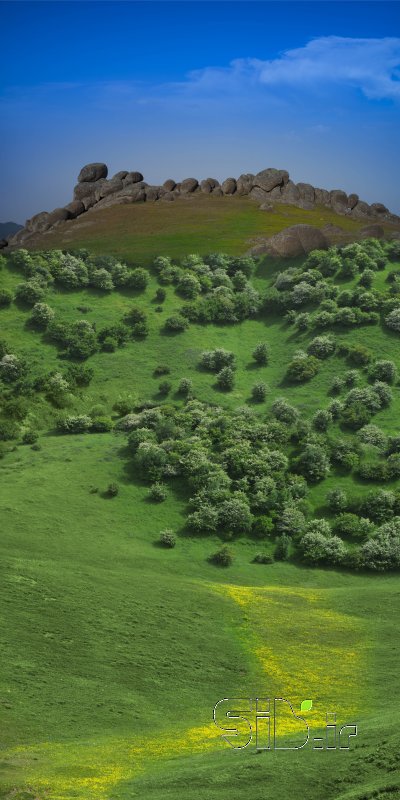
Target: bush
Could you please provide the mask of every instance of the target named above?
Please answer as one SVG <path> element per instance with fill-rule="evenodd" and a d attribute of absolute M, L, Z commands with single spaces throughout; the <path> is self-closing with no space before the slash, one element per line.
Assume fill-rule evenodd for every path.
<path fill-rule="evenodd" d="M 269 352 L 268 345 L 264 342 L 259 342 L 254 349 L 252 353 L 252 356 L 256 363 L 260 365 L 267 365 L 269 358 Z"/>
<path fill-rule="evenodd" d="M 258 539 L 263 539 L 271 536 L 273 531 L 273 527 L 274 527 L 272 519 L 269 517 L 263 516 L 257 518 L 253 520 L 251 528 L 252 534 L 254 536 Z"/>
<path fill-rule="evenodd" d="M 205 351 L 201 354 L 200 361 L 200 366 L 205 369 L 215 372 L 218 372 L 225 367 L 235 368 L 235 354 L 222 348 L 218 348 L 211 351 Z"/>
<path fill-rule="evenodd" d="M 90 432 L 97 433 L 103 433 L 111 431 L 113 427 L 113 423 L 110 417 L 109 417 L 103 415 L 101 416 L 94 417 L 92 423 L 90 427 Z"/>
<path fill-rule="evenodd" d="M 277 521 L 276 526 L 277 532 L 282 535 L 288 535 L 291 537 L 297 537 L 303 531 L 305 524 L 305 517 L 301 510 L 294 505 L 286 505 L 282 510 Z"/>
<path fill-rule="evenodd" d="M 216 382 L 218 387 L 222 390 L 227 391 L 233 390 L 234 382 L 234 374 L 233 370 L 229 367 L 225 367 L 218 373 Z"/>
<path fill-rule="evenodd" d="M 319 370 L 319 364 L 318 359 L 313 356 L 303 356 L 292 359 L 294 360 L 289 364 L 286 375 L 288 379 L 293 382 L 303 382 L 309 380 L 317 374 Z"/>
<path fill-rule="evenodd" d="M 108 486 L 106 492 L 107 496 L 111 498 L 116 497 L 119 493 L 119 487 L 117 483 L 111 482 Z"/>
<path fill-rule="evenodd" d="M 320 409 L 314 415 L 312 419 L 312 423 L 314 428 L 318 431 L 322 432 L 326 432 L 329 426 L 333 421 L 333 417 L 330 411 L 326 410 Z"/>
<path fill-rule="evenodd" d="M 9 290 L 5 289 L 0 289 L 0 308 L 9 306 L 11 304 L 13 297 L 12 293 Z"/>
<path fill-rule="evenodd" d="M 149 282 L 149 275 L 147 271 L 143 268 L 138 267 L 132 270 L 129 274 L 126 283 L 127 286 L 135 291 L 143 291 L 147 286 Z"/>
<path fill-rule="evenodd" d="M 348 357 L 351 362 L 358 366 L 366 366 L 370 361 L 372 357 L 372 353 L 368 348 L 363 345 L 358 344 L 353 346 L 349 347 L 348 352 Z"/>
<path fill-rule="evenodd" d="M 187 319 L 180 314 L 176 313 L 167 318 L 165 322 L 165 330 L 172 333 L 181 332 L 185 330 L 189 327 L 189 323 Z"/>
<path fill-rule="evenodd" d="M 251 394 L 252 394 L 252 399 L 256 402 L 262 402 L 265 400 L 267 392 L 267 385 L 263 382 L 259 382 L 253 386 Z"/>
<path fill-rule="evenodd" d="M 360 517 L 352 513 L 340 513 L 335 519 L 333 525 L 335 532 L 345 537 L 349 537 L 357 539 L 364 539 L 373 531 L 373 525 L 369 519 L 364 517 Z"/>
<path fill-rule="evenodd" d="M 160 394 L 164 396 L 168 395 L 172 388 L 172 386 L 171 382 L 167 381 L 162 381 L 159 385 L 158 389 Z"/>
<path fill-rule="evenodd" d="M 110 273 L 104 268 L 93 270 L 90 276 L 90 284 L 92 287 L 102 291 L 111 291 L 115 288 Z"/>
<path fill-rule="evenodd" d="M 193 387 L 193 383 L 191 379 L 186 378 L 182 378 L 179 383 L 178 388 L 178 393 L 184 396 L 189 396 L 192 392 Z"/>
<path fill-rule="evenodd" d="M 371 424 L 365 426 L 358 431 L 358 436 L 361 442 L 365 444 L 372 445 L 381 449 L 385 448 L 386 442 L 386 437 L 383 431 L 376 425 Z"/>
<path fill-rule="evenodd" d="M 285 398 L 279 398 L 273 403 L 272 410 L 275 417 L 281 422 L 287 425 L 294 424 L 297 420 L 299 416 L 298 410 L 293 406 L 288 403 Z"/>
<path fill-rule="evenodd" d="M 328 492 L 326 496 L 327 502 L 330 510 L 336 513 L 344 511 L 348 506 L 348 500 L 346 492 L 342 489 L 336 488 Z"/>
<path fill-rule="evenodd" d="M 377 360 L 371 367 L 369 371 L 369 376 L 372 381 L 381 381 L 386 383 L 391 384 L 395 383 L 397 376 L 396 366 L 393 361 L 387 360 Z"/>
<path fill-rule="evenodd" d="M 34 444 L 37 442 L 38 438 L 38 433 L 35 431 L 31 430 L 27 430 L 23 435 L 22 440 L 23 444 L 30 445 Z"/>
<path fill-rule="evenodd" d="M 0 379 L 7 383 L 15 383 L 26 375 L 28 369 L 26 361 L 14 354 L 6 354 L 0 359 Z"/>
<path fill-rule="evenodd" d="M 256 554 L 253 560 L 254 563 L 263 564 L 270 564 L 274 563 L 274 559 L 273 556 L 267 553 L 262 553 L 262 552 Z"/>
<path fill-rule="evenodd" d="M 309 532 L 304 535 L 299 544 L 299 551 L 302 558 L 306 563 L 313 564 L 321 564 L 336 565 L 342 563 L 347 552 L 343 542 L 338 536 L 326 536 L 321 533 L 315 532 Z"/>
<path fill-rule="evenodd" d="M 33 305 L 40 302 L 44 298 L 45 292 L 41 285 L 36 281 L 30 281 L 19 284 L 16 288 L 16 299 L 28 305 Z"/>
<path fill-rule="evenodd" d="M 222 545 L 216 552 L 210 556 L 208 560 L 215 565 L 223 567 L 227 567 L 231 565 L 233 561 L 233 555 L 231 549 L 226 545 Z"/>
<path fill-rule="evenodd" d="M 0 442 L 4 442 L 9 441 L 18 437 L 19 433 L 19 428 L 17 424 L 13 421 L 7 420 L 0 420 Z"/>
<path fill-rule="evenodd" d="M 369 518 L 378 524 L 386 522 L 392 518 L 395 502 L 395 497 L 394 492 L 376 489 L 368 493 L 368 494 L 362 501 L 361 506 L 363 513 Z"/>
<path fill-rule="evenodd" d="M 388 328 L 396 332 L 400 332 L 400 306 L 393 309 L 385 318 L 385 323 Z"/>
<path fill-rule="evenodd" d="M 87 432 L 90 428 L 92 424 L 92 421 L 90 417 L 85 415 L 78 415 L 76 416 L 69 416 L 59 419 L 57 427 L 60 432 L 66 434 L 78 434 Z"/>
<path fill-rule="evenodd" d="M 307 481 L 314 483 L 320 481 L 327 476 L 330 470 L 330 463 L 328 455 L 322 447 L 318 445 L 308 444 L 305 448 L 297 460 L 297 467 L 300 473 L 303 474 Z"/>
<path fill-rule="evenodd" d="M 94 373 L 93 369 L 85 365 L 79 364 L 70 364 L 64 374 L 65 378 L 70 385 L 75 385 L 81 387 L 85 387 L 89 385 L 93 377 Z"/>
<path fill-rule="evenodd" d="M 393 520 L 382 525 L 377 531 L 374 538 L 365 543 L 361 548 L 360 557 L 361 566 L 365 568 L 380 571 L 398 569 L 400 565 L 400 517 L 395 517 Z"/>
<path fill-rule="evenodd" d="M 156 377 L 164 375 L 170 374 L 170 370 L 171 371 L 169 367 L 165 365 L 158 365 L 154 370 L 154 376 Z"/>
<path fill-rule="evenodd" d="M 160 482 L 155 482 L 150 488 L 148 493 L 149 499 L 155 502 L 160 503 L 166 500 L 168 495 L 168 491 L 166 485 Z"/>
<path fill-rule="evenodd" d="M 31 322 L 36 326 L 40 328 L 45 329 L 48 325 L 55 317 L 55 313 L 53 309 L 48 305 L 44 303 L 35 303 L 32 310 L 31 318 Z"/>
<path fill-rule="evenodd" d="M 336 343 L 334 338 L 329 336 L 318 336 L 313 339 L 308 346 L 307 351 L 310 355 L 314 356 L 320 359 L 325 359 L 334 354 L 336 347 Z"/>
<path fill-rule="evenodd" d="M 160 288 L 157 289 L 155 297 L 157 302 L 159 303 L 163 303 L 165 301 L 166 297 L 166 291 L 165 289 L 160 287 Z"/>

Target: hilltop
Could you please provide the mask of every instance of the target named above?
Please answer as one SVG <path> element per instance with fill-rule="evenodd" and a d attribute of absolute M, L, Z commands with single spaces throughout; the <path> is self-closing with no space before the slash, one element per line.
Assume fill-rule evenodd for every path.
<path fill-rule="evenodd" d="M 324 190 L 305 183 L 294 183 L 286 170 L 267 168 L 256 174 L 242 174 L 238 179 L 228 178 L 221 183 L 211 177 L 201 181 L 191 177 L 177 183 L 172 178 L 157 186 L 146 183 L 141 172 L 119 172 L 108 180 L 108 168 L 104 163 L 87 164 L 80 172 L 71 203 L 50 212 L 42 211 L 26 221 L 24 228 L 9 239 L 9 248 L 20 246 L 36 249 L 53 247 L 88 246 L 98 252 L 126 253 L 134 248 L 139 258 L 154 257 L 166 247 L 172 256 L 183 256 L 187 250 L 186 242 L 193 241 L 191 248 L 203 253 L 221 248 L 228 252 L 244 252 L 255 247 L 261 252 L 267 238 L 294 224 L 307 224 L 322 230 L 328 243 L 346 242 L 364 235 L 389 236 L 400 230 L 400 218 L 393 214 L 380 202 L 369 204 L 360 199 L 356 193 L 347 194 L 340 189 Z"/>

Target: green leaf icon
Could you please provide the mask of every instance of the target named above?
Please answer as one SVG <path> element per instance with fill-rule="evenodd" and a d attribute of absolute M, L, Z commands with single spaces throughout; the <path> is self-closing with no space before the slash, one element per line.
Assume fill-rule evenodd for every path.
<path fill-rule="evenodd" d="M 309 711 L 312 709 L 313 701 L 308 699 L 302 701 L 300 710 L 303 712 L 304 711 Z"/>

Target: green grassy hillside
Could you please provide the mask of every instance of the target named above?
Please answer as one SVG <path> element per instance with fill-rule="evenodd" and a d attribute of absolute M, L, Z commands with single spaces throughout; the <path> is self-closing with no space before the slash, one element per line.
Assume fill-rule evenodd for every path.
<path fill-rule="evenodd" d="M 236 322 L 216 321 L 213 289 L 200 259 L 191 259 L 171 275 L 169 262 L 150 267 L 145 288 L 134 288 L 127 278 L 119 288 L 93 286 L 116 272 L 116 263 L 78 254 L 88 266 L 89 284 L 71 289 L 71 271 L 82 276 L 81 264 L 60 254 L 13 255 L 2 262 L 2 352 L 0 481 L 2 600 L 0 695 L 2 798 L 125 800 L 130 797 L 215 800 L 250 792 L 253 799 L 305 797 L 315 800 L 400 797 L 400 770 L 397 752 L 397 625 L 400 597 L 397 572 L 368 569 L 356 559 L 366 543 L 376 541 L 381 527 L 400 515 L 397 465 L 400 395 L 397 374 L 385 386 L 391 396 L 365 418 L 360 407 L 371 401 L 379 361 L 398 363 L 399 334 L 384 321 L 398 305 L 399 253 L 371 241 L 361 248 L 300 263 L 225 261 L 226 270 L 213 263 L 214 289 L 224 285 L 242 318 Z M 151 472 L 134 455 L 126 425 L 133 413 L 139 430 L 151 428 L 151 407 L 161 408 L 158 435 L 172 466 L 186 459 L 185 440 L 196 453 L 201 439 L 211 464 L 221 466 L 227 443 L 245 441 L 244 421 L 249 418 L 249 436 L 277 435 L 271 448 L 288 458 L 288 467 L 276 470 L 278 498 L 260 513 L 251 498 L 252 518 L 270 520 L 265 531 L 233 532 L 227 527 L 196 534 L 186 525 L 195 486 L 188 473 Z M 323 728 L 326 711 L 337 711 L 339 724 L 357 722 L 360 732 L 348 751 L 257 752 L 252 745 L 242 751 L 231 750 L 212 721 L 213 705 L 224 697 L 258 697 L 287 697 L 299 714 L 301 700 L 313 699 L 313 709 L 306 713 L 313 737 Z M 122 241 L 103 243 L 99 231 L 89 243 L 94 252 L 116 253 L 130 263 L 144 263 L 160 252 L 178 255 L 165 239 Z M 341 540 L 347 555 L 332 566 L 329 558 L 309 556 L 301 550 L 301 537 L 313 521 L 324 519 Z M 339 511 L 328 505 L 327 493 L 336 488 L 346 493 L 345 513 L 365 519 L 364 499 L 382 492 L 390 502 L 374 511 L 368 528 L 337 533 Z M 288 365 L 302 359 L 316 336 L 331 337 L 335 351 L 318 361 L 316 375 L 298 383 L 288 378 Z M 230 392 L 219 389 L 217 374 L 198 365 L 203 352 L 221 348 L 235 355 L 234 384 Z M 303 480 L 296 461 L 309 443 L 328 451 L 331 470 L 318 481 Z M 292 532 L 288 560 L 274 560 L 282 512 L 292 499 L 304 522 Z M 174 242 L 180 253 L 217 249 L 240 255 L 242 247 L 220 245 L 233 232 L 219 230 L 211 244 L 190 237 Z M 126 341 L 119 347 L 116 328 L 134 308 L 145 315 L 146 330 L 129 323 Z M 297 409 L 299 417 L 279 428 L 273 407 L 278 396 Z M 48 324 L 32 324 L 33 300 L 47 305 L 56 315 Z M 226 570 L 207 559 L 227 541 L 234 557 Z M 191 319 L 186 329 L 172 334 L 165 326 L 169 317 L 184 312 Z M 188 274 L 205 278 L 200 291 L 190 300 L 182 295 Z M 328 409 L 333 400 L 340 401 L 325 431 L 316 427 L 315 412 Z M 66 419 L 87 419 L 86 432 L 60 433 Z M 148 496 L 153 481 L 165 483 L 166 499 L 157 503 Z M 350 461 L 334 461 L 334 445 L 340 440 L 349 446 Z M 187 414 L 209 415 L 193 433 L 184 427 Z M 259 364 L 251 355 L 260 341 L 268 344 L 267 364 Z M 250 498 L 250 486 L 235 476 L 229 491 Z M 160 547 L 157 539 L 166 528 L 176 536 L 175 548 Z M 260 294 L 253 311 L 243 300 L 249 283 Z M 265 399 L 255 403 L 251 390 L 257 382 L 267 384 Z M 188 399 L 178 388 L 182 377 L 192 381 Z M 390 542 L 394 568 L 399 550 L 395 532 Z M 345 399 L 357 387 L 364 392 L 360 401 Z M 299 497 L 290 495 L 291 480 L 302 486 Z M 359 308 L 353 322 L 339 309 Z M 93 354 L 78 352 L 86 340 L 93 343 Z M 90 324 L 73 332 L 71 326 L 84 319 Z M 253 562 L 261 551 L 272 563 Z M 234 277 L 245 269 L 254 270 L 247 279 Z M 213 320 L 192 319 L 201 313 L 214 315 Z M 158 391 L 163 380 L 171 383 L 167 393 Z M 90 381 L 81 380 L 85 370 L 93 370 Z M 373 477 L 359 474 L 369 464 Z M 345 408 L 357 417 L 347 423 Z M 155 376 L 158 365 L 169 370 Z"/>

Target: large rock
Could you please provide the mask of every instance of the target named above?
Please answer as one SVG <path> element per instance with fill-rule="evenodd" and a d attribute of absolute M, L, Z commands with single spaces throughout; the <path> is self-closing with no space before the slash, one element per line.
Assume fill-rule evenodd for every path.
<path fill-rule="evenodd" d="M 268 193 L 277 186 L 282 186 L 288 182 L 289 178 L 289 173 L 285 170 L 280 170 L 273 168 L 268 168 L 256 174 L 254 178 L 254 186 L 259 187 Z"/>
<path fill-rule="evenodd" d="M 351 193 L 348 197 L 348 201 L 347 204 L 349 209 L 352 210 L 357 204 L 359 200 L 359 196 L 355 193 Z"/>
<path fill-rule="evenodd" d="M 250 251 L 253 255 L 268 254 L 273 257 L 290 258 L 304 255 L 315 249 L 326 249 L 330 246 L 326 237 L 321 230 L 313 226 L 303 224 L 299 224 L 285 229 L 259 244 Z"/>
<path fill-rule="evenodd" d="M 369 204 L 364 201 L 359 200 L 355 207 L 351 210 L 351 216 L 357 219 L 363 219 L 366 217 L 370 217 L 374 215 L 370 208 Z"/>
<path fill-rule="evenodd" d="M 75 218 L 85 212 L 85 207 L 83 203 L 79 200 L 75 200 L 66 205 L 65 208 L 69 213 L 71 218 Z"/>
<path fill-rule="evenodd" d="M 124 186 L 141 182 L 143 181 L 143 174 L 137 171 L 131 171 L 133 172 L 128 172 L 124 178 L 123 181 Z"/>
<path fill-rule="evenodd" d="M 388 214 L 389 212 L 388 208 L 383 204 L 381 203 L 372 203 L 370 207 L 373 212 L 379 215 Z"/>
<path fill-rule="evenodd" d="M 25 228 L 25 232 L 43 232 L 47 230 L 58 222 L 67 220 L 67 219 L 71 218 L 71 214 L 67 208 L 58 208 L 51 212 L 41 212 L 35 215 L 26 221 Z"/>
<path fill-rule="evenodd" d="M 223 196 L 223 192 L 220 186 L 215 186 L 217 187 L 213 188 L 212 193 L 213 196 Z"/>
<path fill-rule="evenodd" d="M 300 199 L 309 203 L 315 203 L 315 190 L 312 185 L 307 183 L 300 182 L 296 184 L 300 194 Z"/>
<path fill-rule="evenodd" d="M 270 193 L 258 186 L 255 186 L 250 190 L 249 197 L 258 202 L 262 203 L 269 202 L 270 197 Z"/>
<path fill-rule="evenodd" d="M 180 192 L 183 194 L 189 193 L 193 193 L 197 188 L 199 184 L 198 183 L 197 179 L 192 178 L 188 178 L 184 180 L 183 180 L 180 185 Z"/>
<path fill-rule="evenodd" d="M 255 178 L 254 174 L 248 173 L 246 174 L 242 174 L 237 180 L 237 193 L 240 195 L 248 195 L 253 187 Z"/>
<path fill-rule="evenodd" d="M 158 186 L 147 186 L 145 190 L 146 198 L 147 201 L 154 201 L 158 200 L 161 195 L 165 193 L 165 190 L 162 190 L 162 187 Z"/>
<path fill-rule="evenodd" d="M 95 197 L 96 192 L 101 188 L 106 181 L 103 178 L 91 183 L 87 182 L 78 183 L 74 188 L 73 200 L 81 200 L 83 203 L 86 197 L 92 196 Z"/>
<path fill-rule="evenodd" d="M 293 181 L 289 180 L 283 187 L 281 190 L 280 198 L 283 203 L 292 204 L 296 204 L 300 199 L 300 191 L 296 185 Z"/>
<path fill-rule="evenodd" d="M 231 195 L 235 193 L 237 188 L 236 179 L 232 178 L 227 178 L 222 184 L 221 186 L 222 190 L 225 195 Z"/>
<path fill-rule="evenodd" d="M 107 177 L 108 173 L 108 169 L 106 164 L 97 162 L 86 165 L 82 168 L 78 176 L 78 183 L 90 182 L 94 182 Z"/>
<path fill-rule="evenodd" d="M 315 199 L 315 203 L 319 205 L 328 206 L 329 208 L 330 202 L 330 192 L 324 189 L 316 188 L 314 190 Z"/>
<path fill-rule="evenodd" d="M 213 178 L 208 177 L 206 180 L 210 185 L 212 189 L 214 189 L 220 186 L 220 184 L 218 180 Z"/>
<path fill-rule="evenodd" d="M 108 181 L 104 180 L 101 185 L 95 192 L 95 198 L 96 202 L 111 194 L 115 194 L 123 189 L 123 180 L 116 178 L 114 178 Z"/>
<path fill-rule="evenodd" d="M 348 209 L 348 196 L 344 191 L 340 190 L 332 190 L 330 193 L 330 203 L 332 210 L 339 214 L 346 214 Z"/>
<path fill-rule="evenodd" d="M 201 191 L 206 194 L 210 194 L 211 193 L 213 188 L 210 183 L 207 179 L 201 181 L 200 186 Z"/>
<path fill-rule="evenodd" d="M 110 179 L 113 180 L 121 180 L 121 181 L 128 175 L 128 171 L 119 171 Z"/>
<path fill-rule="evenodd" d="M 164 182 L 163 187 L 166 191 L 167 192 L 172 192 L 176 187 L 176 183 L 173 179 L 169 179 Z"/>

